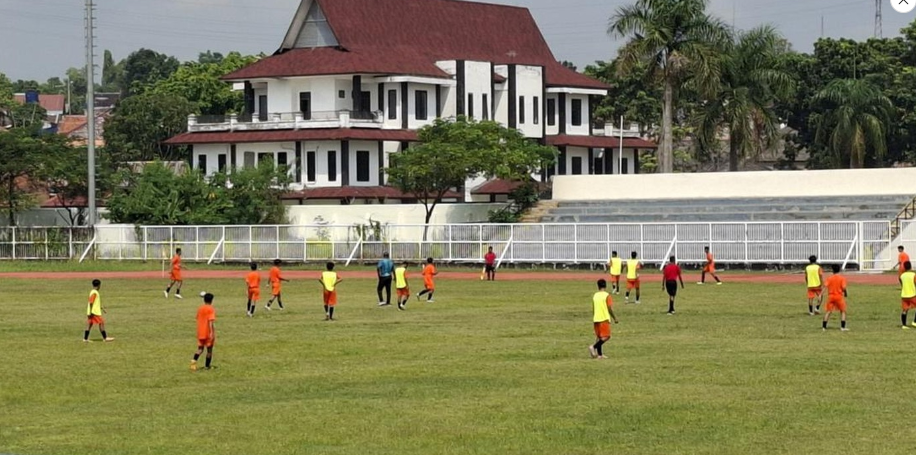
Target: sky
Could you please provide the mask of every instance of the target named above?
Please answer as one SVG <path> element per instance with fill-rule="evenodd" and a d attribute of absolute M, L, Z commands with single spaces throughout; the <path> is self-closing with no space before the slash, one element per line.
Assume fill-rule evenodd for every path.
<path fill-rule="evenodd" d="M 95 0 L 97 11 L 97 54 L 100 63 L 103 49 L 111 50 L 118 61 L 141 46 L 172 55 L 182 60 L 196 59 L 198 53 L 208 50 L 225 53 L 234 50 L 248 54 L 271 53 L 277 49 L 300 0 Z M 43 81 L 52 76 L 62 76 L 67 68 L 84 65 L 85 59 L 83 23 L 85 0 L 0 0 L 0 70 L 12 79 L 31 79 Z M 741 30 L 764 24 L 774 25 L 788 38 L 796 50 L 810 53 L 816 38 L 823 36 L 868 39 L 874 32 L 875 4 L 874 0 L 710 0 L 710 11 Z M 569 60 L 582 67 L 595 61 L 612 59 L 621 41 L 606 34 L 608 19 L 618 7 L 630 3 L 634 0 L 486 0 L 490 2 L 528 7 L 558 60 Z M 898 13 L 890 7 L 891 0 L 883 0 L 883 35 L 897 37 L 900 29 L 916 18 L 916 11 L 905 14 Z"/>

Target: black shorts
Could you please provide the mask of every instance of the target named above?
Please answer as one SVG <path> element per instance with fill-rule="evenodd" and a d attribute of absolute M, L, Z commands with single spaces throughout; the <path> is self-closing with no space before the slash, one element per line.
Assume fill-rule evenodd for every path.
<path fill-rule="evenodd" d="M 668 295 L 673 297 L 677 295 L 678 285 L 677 281 L 672 281 L 670 280 L 665 282 L 665 287 L 668 294 Z"/>
<path fill-rule="evenodd" d="M 495 270 L 495 265 L 485 265 L 485 271 L 488 272 L 494 272 Z"/>

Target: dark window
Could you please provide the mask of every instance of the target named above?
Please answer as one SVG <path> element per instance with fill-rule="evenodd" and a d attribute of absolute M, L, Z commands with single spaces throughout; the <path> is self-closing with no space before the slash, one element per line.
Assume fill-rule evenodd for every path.
<path fill-rule="evenodd" d="M 356 178 L 357 182 L 370 182 L 370 151 L 357 151 L 356 158 Z"/>
<path fill-rule="evenodd" d="M 261 164 L 265 162 L 270 162 L 272 165 L 274 161 L 274 157 L 273 153 L 270 153 L 265 152 L 261 153 L 258 153 L 257 165 L 259 168 Z"/>
<path fill-rule="evenodd" d="M 519 124 L 525 124 L 526 120 L 525 109 L 525 96 L 520 96 L 518 103 L 518 120 Z"/>
<path fill-rule="evenodd" d="M 582 99 L 572 99 L 571 116 L 571 124 L 574 126 L 582 126 Z"/>
<path fill-rule="evenodd" d="M 547 99 L 547 104 L 546 108 L 547 110 L 546 114 L 547 118 L 547 126 L 556 126 L 556 99 Z"/>
<path fill-rule="evenodd" d="M 316 182 L 316 152 L 312 151 L 306 152 L 306 176 L 307 182 Z"/>
<path fill-rule="evenodd" d="M 277 157 L 276 164 L 277 162 L 277 167 L 283 167 L 287 166 L 288 162 L 288 156 L 287 152 L 278 152 Z"/>
<path fill-rule="evenodd" d="M 337 182 L 337 151 L 327 151 L 327 158 L 328 180 L 331 182 Z"/>
<path fill-rule="evenodd" d="M 428 120 L 428 95 L 427 91 L 419 91 L 419 90 L 415 92 L 416 114 L 416 120 Z"/>
<path fill-rule="evenodd" d="M 347 98 L 346 97 L 346 91 L 344 90 L 339 90 L 338 93 L 338 98 L 343 99 Z"/>
<path fill-rule="evenodd" d="M 198 169 L 205 174 L 207 173 L 207 155 L 205 154 L 201 154 L 199 155 L 198 156 Z"/>
<path fill-rule="evenodd" d="M 604 159 L 595 157 L 597 158 L 594 158 L 593 163 L 594 174 L 603 174 L 604 164 Z"/>
<path fill-rule="evenodd" d="M 467 97 L 467 117 L 473 119 L 474 117 L 474 99 L 473 94 L 468 94 Z"/>
<path fill-rule="evenodd" d="M 260 121 L 267 121 L 268 117 L 268 105 L 267 96 L 261 94 L 258 98 L 258 106 L 259 108 L 258 117 Z"/>
<path fill-rule="evenodd" d="M 225 154 L 219 154 L 218 157 L 218 171 L 223 173 L 226 169 L 227 165 L 227 155 Z"/>
<path fill-rule="evenodd" d="M 295 183 L 302 183 L 302 153 L 300 149 L 295 152 L 294 173 L 294 179 Z"/>
<path fill-rule="evenodd" d="M 243 166 L 246 168 L 251 168 L 255 167 L 255 153 L 250 151 L 245 151 L 243 157 Z"/>
<path fill-rule="evenodd" d="M 387 104 L 388 114 L 388 120 L 396 120 L 397 118 L 398 112 L 397 108 L 398 102 L 397 90 L 388 90 L 388 100 Z"/>
<path fill-rule="evenodd" d="M 582 168 L 583 162 L 582 157 L 574 156 L 571 161 L 572 161 L 572 170 L 571 175 L 582 175 Z"/>
<path fill-rule="evenodd" d="M 358 107 L 358 111 L 366 113 L 371 112 L 371 92 L 366 91 L 362 91 L 360 94 L 360 98 Z"/>
<path fill-rule="evenodd" d="M 540 102 L 539 97 L 535 96 L 533 99 L 532 118 L 535 125 L 539 124 L 540 118 Z"/>
<path fill-rule="evenodd" d="M 299 97 L 299 109 L 303 116 L 304 120 L 311 120 L 311 92 L 300 92 Z"/>
<path fill-rule="evenodd" d="M 621 161 L 622 161 L 621 166 L 621 173 L 623 174 L 627 174 L 629 173 L 629 169 L 628 158 L 624 157 Z"/>
<path fill-rule="evenodd" d="M 483 94 L 482 97 L 482 119 L 485 120 L 489 120 L 489 113 L 490 107 L 488 99 L 488 94 Z"/>

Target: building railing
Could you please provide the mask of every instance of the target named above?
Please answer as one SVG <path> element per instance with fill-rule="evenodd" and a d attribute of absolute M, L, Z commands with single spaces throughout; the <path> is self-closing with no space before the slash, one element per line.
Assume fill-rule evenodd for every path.
<path fill-rule="evenodd" d="M 257 130 L 322 128 L 346 128 L 351 127 L 380 128 L 384 120 L 382 113 L 377 111 L 373 112 L 342 110 L 332 111 L 284 112 L 245 114 L 211 115 L 188 115 L 188 128 L 190 132 L 236 131 Z"/>
<path fill-rule="evenodd" d="M 822 263 L 856 264 L 862 270 L 884 270 L 893 267 L 895 259 L 888 221 L 869 222 L 661 223 L 639 224 L 496 224 L 396 225 L 180 226 L 146 226 L 104 225 L 93 228 L 0 228 L 0 259 L 41 259 L 156 260 L 167 258 L 180 246 L 187 261 L 226 262 L 268 261 L 277 258 L 292 262 L 327 261 L 375 261 L 388 251 L 394 260 L 421 260 L 429 256 L 446 263 L 478 263 L 491 245 L 498 254 L 502 263 L 523 264 L 597 264 L 606 262 L 613 250 L 625 258 L 634 250 L 645 263 L 660 264 L 673 254 L 683 263 L 699 263 L 706 259 L 702 249 L 709 245 L 719 263 L 739 265 L 782 265 L 806 263 L 810 255 L 816 255 Z"/>

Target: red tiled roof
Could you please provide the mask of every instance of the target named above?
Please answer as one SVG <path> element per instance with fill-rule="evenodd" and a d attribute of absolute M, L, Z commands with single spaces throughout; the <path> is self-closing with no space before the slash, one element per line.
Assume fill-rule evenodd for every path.
<path fill-rule="evenodd" d="M 260 131 L 208 132 L 184 133 L 169 139 L 165 143 L 171 145 L 194 144 L 237 143 L 274 142 L 317 140 L 353 140 L 404 141 L 417 141 L 416 131 L 402 130 L 392 130 L 357 128 L 323 128 L 316 129 Z"/>
<path fill-rule="evenodd" d="M 571 146 L 595 148 L 620 148 L 620 138 L 616 137 L 602 136 L 578 136 L 561 134 L 563 135 L 553 135 L 545 137 L 547 145 L 562 146 Z M 640 138 L 624 138 L 623 145 L 626 148 L 640 148 L 653 149 L 658 148 L 656 144 L 650 141 Z"/>
<path fill-rule="evenodd" d="M 66 95 L 50 94 L 39 94 L 39 105 L 47 111 L 63 111 L 66 104 Z M 25 94 L 15 94 L 14 97 L 15 101 L 21 104 L 25 103 Z"/>
<path fill-rule="evenodd" d="M 435 65 L 435 61 L 460 60 L 488 61 L 498 63 L 545 66 L 547 86 L 607 89 L 608 85 L 566 68 L 556 60 L 529 11 L 524 8 L 501 5 L 452 0 L 316 0 L 322 9 L 339 44 L 339 48 L 299 49 L 283 51 L 225 77 L 231 80 L 258 77 L 302 76 L 323 74 L 370 73 L 440 76 L 444 74 Z"/>
<path fill-rule="evenodd" d="M 87 117 L 84 115 L 64 115 L 58 125 L 58 133 L 64 135 L 69 135 L 87 126 Z"/>
<path fill-rule="evenodd" d="M 416 195 L 406 194 L 395 188 L 386 186 L 356 187 L 358 186 L 342 186 L 340 187 L 325 187 L 311 188 L 285 195 L 282 199 L 395 199 L 416 199 Z M 442 198 L 456 199 L 461 197 L 461 194 L 453 191 L 449 191 Z"/>
<path fill-rule="evenodd" d="M 500 179 L 495 179 L 484 183 L 471 191 L 471 194 L 482 195 L 498 195 L 509 194 L 523 184 L 522 182 L 516 181 L 511 181 Z"/>

